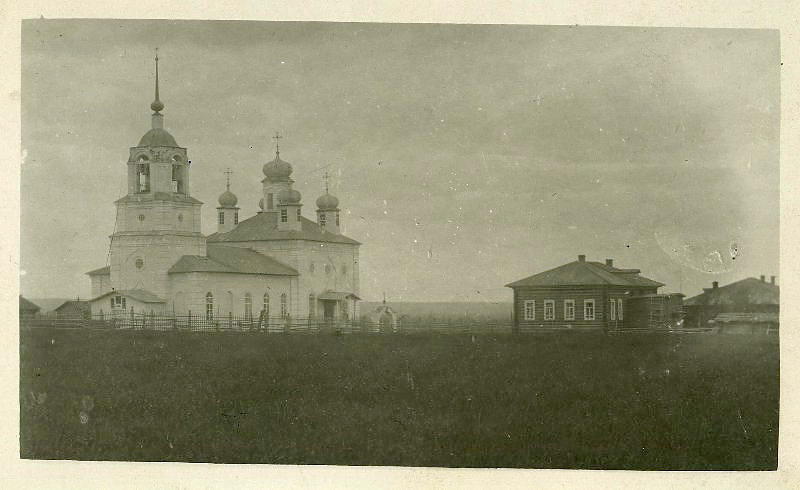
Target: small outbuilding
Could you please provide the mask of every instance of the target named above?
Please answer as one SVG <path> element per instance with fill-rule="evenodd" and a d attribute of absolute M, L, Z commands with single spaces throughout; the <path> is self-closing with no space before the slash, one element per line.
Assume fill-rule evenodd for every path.
<path fill-rule="evenodd" d="M 60 305 L 54 310 L 59 318 L 91 318 L 91 308 L 88 301 L 74 300 L 68 300 Z"/>
<path fill-rule="evenodd" d="M 715 333 L 728 334 L 777 334 L 779 326 L 779 319 L 777 313 L 720 313 L 708 322 L 714 329 Z"/>
<path fill-rule="evenodd" d="M 40 312 L 41 308 L 37 305 L 29 300 L 20 295 L 19 298 L 19 315 L 20 319 L 25 318 L 32 318 Z"/>
<path fill-rule="evenodd" d="M 383 332 L 394 332 L 399 330 L 400 326 L 400 318 L 399 314 L 386 304 L 385 299 L 384 302 L 368 315 L 369 320 L 373 325 L 374 327 Z"/>

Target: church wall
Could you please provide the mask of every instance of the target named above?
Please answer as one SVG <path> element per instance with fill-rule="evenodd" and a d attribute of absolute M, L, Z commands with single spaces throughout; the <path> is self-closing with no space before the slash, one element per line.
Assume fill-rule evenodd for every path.
<path fill-rule="evenodd" d="M 220 273 L 206 273 L 198 272 L 193 273 L 170 274 L 170 292 L 167 299 L 169 309 L 179 315 L 186 314 L 191 311 L 193 315 L 205 316 L 206 308 L 206 293 L 211 292 L 213 296 L 214 316 L 226 316 L 230 313 L 236 316 L 245 316 L 245 295 L 249 292 L 252 296 L 252 315 L 257 318 L 263 306 L 264 293 L 269 293 L 270 318 L 280 318 L 280 294 L 287 294 L 287 312 L 293 317 L 298 317 L 297 284 L 296 278 L 291 276 L 271 276 L 255 274 Z"/>
<path fill-rule="evenodd" d="M 145 202 L 124 203 L 118 204 L 116 231 L 165 231 L 200 232 L 200 204 L 163 201 L 143 201 Z"/>
<path fill-rule="evenodd" d="M 185 236 L 168 234 L 154 234 L 150 235 L 117 235 L 113 237 L 111 247 L 111 285 L 118 290 L 129 289 L 145 289 L 164 299 L 168 292 L 168 276 L 167 271 L 184 255 L 206 255 L 205 238 L 201 235 L 189 235 Z M 137 259 L 142 259 L 142 267 L 137 267 Z"/>

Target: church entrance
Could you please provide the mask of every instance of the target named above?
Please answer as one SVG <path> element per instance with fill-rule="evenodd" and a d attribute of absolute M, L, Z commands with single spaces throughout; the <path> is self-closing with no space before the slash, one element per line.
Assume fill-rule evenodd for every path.
<path fill-rule="evenodd" d="M 326 321 L 333 321 L 335 317 L 335 313 L 336 301 L 327 300 L 322 302 L 323 306 L 323 319 Z"/>

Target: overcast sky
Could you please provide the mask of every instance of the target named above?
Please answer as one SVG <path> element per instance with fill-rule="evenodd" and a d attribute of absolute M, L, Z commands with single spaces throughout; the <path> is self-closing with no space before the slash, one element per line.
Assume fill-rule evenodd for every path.
<path fill-rule="evenodd" d="M 305 216 L 311 218 L 323 185 L 320 167 L 331 165 L 331 192 L 340 198 L 344 234 L 361 241 L 361 297 L 371 300 L 386 296 L 395 301 L 511 301 L 507 283 L 587 255 L 589 260 L 615 259 L 615 266 L 641 268 L 643 275 L 668 284 L 662 291 L 695 295 L 715 279 L 724 284 L 746 277 L 778 274 L 779 212 L 779 48 L 777 31 L 759 30 L 313 23 L 31 20 L 23 24 L 22 85 L 21 291 L 28 297 L 89 295 L 88 271 L 105 265 L 116 211 L 112 202 L 125 193 L 127 152 L 149 128 L 154 75 L 153 52 L 158 47 L 165 126 L 190 155 L 192 195 L 203 202 L 204 233 L 214 232 L 216 199 L 224 189 L 224 169 L 233 169 L 232 184 L 245 218 L 255 213 L 261 193 L 262 165 L 274 157 L 273 132 L 283 133 L 281 156 L 294 166 L 295 187 L 303 194 Z"/>

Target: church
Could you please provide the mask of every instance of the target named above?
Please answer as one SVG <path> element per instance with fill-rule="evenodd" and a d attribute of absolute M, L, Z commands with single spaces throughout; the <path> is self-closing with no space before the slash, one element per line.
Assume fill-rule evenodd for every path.
<path fill-rule="evenodd" d="M 216 233 L 206 236 L 201 233 L 201 201 L 191 196 L 190 163 L 187 152 L 164 127 L 163 104 L 159 99 L 158 60 L 156 55 L 155 99 L 152 103 L 152 126 L 130 150 L 127 165 L 127 195 L 116 201 L 116 224 L 112 235 L 107 266 L 88 272 L 93 298 L 90 302 L 92 315 L 126 315 L 132 312 L 159 315 L 191 315 L 209 320 L 232 316 L 248 318 L 302 318 L 339 321 L 357 318 L 359 296 L 359 242 L 341 234 L 339 200 L 327 191 L 316 200 L 316 220 L 311 220 L 302 215 L 303 200 L 300 192 L 293 188 L 292 165 L 282 159 L 276 134 L 275 158 L 263 165 L 263 193 L 257 215 L 240 220 L 237 196 L 231 191 L 229 173 L 226 189 L 218 198 Z"/>

